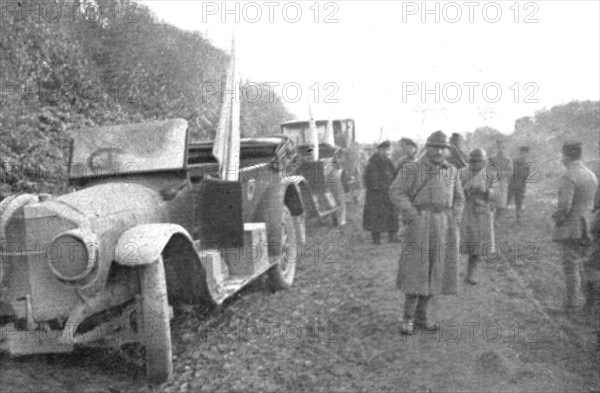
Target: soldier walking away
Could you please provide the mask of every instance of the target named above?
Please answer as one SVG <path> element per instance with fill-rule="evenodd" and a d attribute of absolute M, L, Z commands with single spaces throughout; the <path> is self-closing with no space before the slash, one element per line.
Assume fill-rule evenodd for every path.
<path fill-rule="evenodd" d="M 590 225 L 592 211 L 594 207 L 594 198 L 598 184 L 596 176 L 581 160 L 582 152 L 581 142 L 572 142 L 564 144 L 562 150 L 562 162 L 566 170 L 559 182 L 557 211 L 552 215 L 555 225 L 553 240 L 559 243 L 562 254 L 562 259 L 566 285 L 565 310 L 568 312 L 577 309 L 581 288 L 581 261 L 591 244 Z"/>
<path fill-rule="evenodd" d="M 464 244 L 467 250 L 468 256 L 467 274 L 464 281 L 475 286 L 478 282 L 476 273 L 478 265 L 485 254 L 495 251 L 493 204 L 495 200 L 495 187 L 494 176 L 487 173 L 489 169 L 485 151 L 478 148 L 471 152 L 469 158 L 469 165 L 461 171 L 461 179 L 466 202 L 464 211 L 463 222 Z"/>
<path fill-rule="evenodd" d="M 519 225 L 520 223 L 521 213 L 526 190 L 527 181 L 530 174 L 530 164 L 528 161 L 528 156 L 530 149 L 528 146 L 521 146 L 519 149 L 519 156 L 513 160 L 513 173 L 510 180 L 508 188 L 507 205 L 511 203 L 514 197 L 516 209 L 516 220 Z"/>
<path fill-rule="evenodd" d="M 496 180 L 497 182 L 497 196 L 495 210 L 496 212 L 495 217 L 496 221 L 502 216 L 506 208 L 507 202 L 508 187 L 509 179 L 512 173 L 513 169 L 512 170 L 513 165 L 512 161 L 506 154 L 504 142 L 497 140 L 496 145 L 497 150 L 496 155 L 490 158 L 490 163 L 495 169 L 497 176 Z"/>
<path fill-rule="evenodd" d="M 399 142 L 400 148 L 400 152 L 401 156 L 396 162 L 396 173 L 399 171 L 401 166 L 406 163 L 415 161 L 417 152 L 418 146 L 416 142 L 409 138 L 402 137 Z"/>
<path fill-rule="evenodd" d="M 464 196 L 457 169 L 447 163 L 446 158 L 451 147 L 445 134 L 441 131 L 436 131 L 427 138 L 426 153 L 412 165 L 406 165 L 401 168 L 390 188 L 390 199 L 399 208 L 407 227 L 405 240 L 402 247 L 396 284 L 398 289 L 405 294 L 404 311 L 400 330 L 402 334 L 413 334 L 416 328 L 427 330 L 436 330 L 439 326 L 431 321 L 428 306 L 433 296 L 443 294 L 458 294 L 458 278 L 456 266 L 458 264 L 457 245 L 448 244 L 448 231 L 451 218 L 460 223 L 464 206 Z"/>
<path fill-rule="evenodd" d="M 399 228 L 398 216 L 397 211 L 390 201 L 389 194 L 389 188 L 394 179 L 395 171 L 394 165 L 389 158 L 391 142 L 385 141 L 378 145 L 376 153 L 370 158 L 365 172 L 364 181 L 366 189 L 366 194 L 364 211 L 363 216 L 363 226 L 365 230 L 372 232 L 372 239 L 374 244 L 381 244 L 380 232 L 388 232 L 390 242 L 396 243 L 400 241 L 397 235 Z"/>

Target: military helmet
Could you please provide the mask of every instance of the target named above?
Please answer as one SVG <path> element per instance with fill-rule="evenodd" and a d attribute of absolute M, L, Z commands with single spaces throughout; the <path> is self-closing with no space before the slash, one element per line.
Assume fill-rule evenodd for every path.
<path fill-rule="evenodd" d="M 462 142 L 463 138 L 461 134 L 455 132 L 454 134 L 453 132 L 450 138 L 450 141 L 455 144 L 458 144 Z"/>
<path fill-rule="evenodd" d="M 476 148 L 470 152 L 469 158 L 469 162 L 474 163 L 480 163 L 486 160 L 487 158 L 485 150 L 484 150 L 480 148 Z"/>
<path fill-rule="evenodd" d="M 440 130 L 433 133 L 427 138 L 426 145 L 428 147 L 440 147 L 449 148 L 453 147 L 448 143 L 448 138 L 444 132 Z"/>
<path fill-rule="evenodd" d="M 418 147 L 416 142 L 409 138 L 403 137 L 398 141 L 402 144 L 414 146 L 416 148 Z"/>
<path fill-rule="evenodd" d="M 387 149 L 391 148 L 391 142 L 388 140 L 386 140 L 382 142 L 376 147 L 379 149 Z"/>

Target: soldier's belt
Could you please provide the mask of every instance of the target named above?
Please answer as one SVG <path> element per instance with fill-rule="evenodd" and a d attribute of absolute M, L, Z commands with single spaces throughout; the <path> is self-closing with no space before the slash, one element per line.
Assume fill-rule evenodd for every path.
<path fill-rule="evenodd" d="M 419 213 L 423 211 L 428 211 L 432 213 L 440 213 L 449 212 L 451 209 L 448 207 L 426 206 L 417 206 L 416 208 Z"/>

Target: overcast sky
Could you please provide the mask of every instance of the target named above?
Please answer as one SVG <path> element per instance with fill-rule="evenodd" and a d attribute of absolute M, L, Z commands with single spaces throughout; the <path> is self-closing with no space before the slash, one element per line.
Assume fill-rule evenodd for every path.
<path fill-rule="evenodd" d="M 426 11 L 421 2 L 375 1 L 221 2 L 144 0 L 160 19 L 184 29 L 201 31 L 214 45 L 229 51 L 232 31 L 236 34 L 238 59 L 243 76 L 253 81 L 279 83 L 278 93 L 287 84 L 284 98 L 290 110 L 301 118 L 308 117 L 307 100 L 311 100 L 315 117 L 352 117 L 356 119 L 359 141 L 378 141 L 383 127 L 383 137 L 396 139 L 407 136 L 423 139 L 432 131 L 442 129 L 448 133 L 471 131 L 486 124 L 507 133 L 513 131 L 515 118 L 534 114 L 539 109 L 575 100 L 598 100 L 600 95 L 600 1 L 569 1 L 427 2 Z M 423 88 L 430 90 L 430 94 L 421 95 Z M 298 96 L 296 86 L 300 86 L 302 97 Z"/>

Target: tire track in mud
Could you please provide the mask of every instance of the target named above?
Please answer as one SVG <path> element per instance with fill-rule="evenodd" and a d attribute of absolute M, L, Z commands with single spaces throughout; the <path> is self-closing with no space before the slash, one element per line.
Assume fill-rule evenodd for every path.
<path fill-rule="evenodd" d="M 549 218 L 552 213 L 551 199 L 553 192 L 550 188 L 550 182 L 533 184 L 528 194 L 529 204 L 537 207 L 526 211 L 525 219 L 526 225 L 515 225 L 514 220 L 516 216 L 504 217 L 497 226 L 499 243 L 502 250 L 510 250 L 516 243 L 519 247 L 516 252 L 502 254 L 502 263 L 505 268 L 500 270 L 521 289 L 536 311 L 543 319 L 563 335 L 569 335 L 574 337 L 573 342 L 582 348 L 593 348 L 596 344 L 597 338 L 591 335 L 594 331 L 590 331 L 590 320 L 581 311 L 568 314 L 564 312 L 561 302 L 564 295 L 564 275 L 561 264 L 561 256 L 557 245 L 551 241 L 552 229 Z M 524 258 L 521 262 L 520 247 L 523 243 L 523 232 L 527 232 L 527 244 L 535 244 L 535 254 L 528 253 L 535 259 Z M 544 280 L 534 276 L 535 272 L 539 272 L 548 267 L 552 268 L 550 273 L 544 276 Z M 539 285 L 540 281 L 546 281 L 552 288 L 547 285 Z M 597 330 L 599 321 L 591 328 Z M 508 211 L 514 215 L 513 210 Z"/>
<path fill-rule="evenodd" d="M 496 226 L 497 237 L 501 250 L 511 250 L 503 254 L 500 263 L 496 264 L 494 271 L 506 278 L 506 293 L 510 299 L 523 299 L 537 316 L 535 320 L 538 338 L 528 346 L 522 347 L 520 353 L 525 361 L 540 365 L 550 372 L 554 363 L 561 363 L 563 368 L 584 377 L 589 383 L 591 391 L 600 391 L 600 354 L 597 341 L 598 320 L 594 320 L 580 311 L 573 313 L 565 313 L 561 303 L 564 296 L 564 274 L 562 270 L 561 257 L 558 246 L 551 241 L 553 227 L 549 216 L 553 213 L 552 198 L 557 190 L 552 190 L 552 181 L 545 181 L 531 185 L 525 202 L 529 208 L 522 219 L 523 225 L 516 225 L 514 209 L 509 210 L 510 215 L 503 217 Z M 522 314 L 524 318 L 532 318 L 535 316 L 525 314 L 523 310 L 515 310 L 514 314 Z M 528 252 L 522 252 L 524 248 L 529 248 Z"/>

